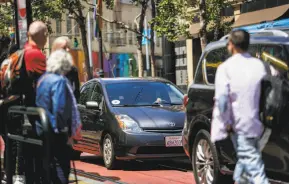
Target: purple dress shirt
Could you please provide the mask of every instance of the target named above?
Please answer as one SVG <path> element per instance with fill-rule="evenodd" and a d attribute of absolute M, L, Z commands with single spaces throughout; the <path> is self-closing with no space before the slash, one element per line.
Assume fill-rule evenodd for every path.
<path fill-rule="evenodd" d="M 263 125 L 259 118 L 259 106 L 261 87 L 261 80 L 266 74 L 265 68 L 261 60 L 253 57 L 249 53 L 237 54 L 231 57 L 219 66 L 216 73 L 215 84 L 215 106 L 214 104 L 211 132 L 211 141 L 214 142 L 225 139 L 228 135 L 225 127 L 230 124 L 234 132 L 240 135 L 243 135 L 251 138 L 260 137 L 264 129 Z"/>

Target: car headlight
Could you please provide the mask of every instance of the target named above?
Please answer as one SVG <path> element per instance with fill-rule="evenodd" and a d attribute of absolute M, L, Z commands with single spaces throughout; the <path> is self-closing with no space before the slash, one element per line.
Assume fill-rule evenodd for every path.
<path fill-rule="evenodd" d="M 116 118 L 120 127 L 123 131 L 130 132 L 141 132 L 142 130 L 139 126 L 137 122 L 132 119 L 132 118 L 127 115 L 116 115 Z"/>

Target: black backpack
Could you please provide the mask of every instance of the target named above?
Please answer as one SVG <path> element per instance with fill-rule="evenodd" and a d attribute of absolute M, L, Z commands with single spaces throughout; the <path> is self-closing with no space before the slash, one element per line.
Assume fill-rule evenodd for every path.
<path fill-rule="evenodd" d="M 284 76 L 283 75 L 277 76 L 272 76 L 271 74 L 270 67 L 268 63 L 264 63 L 264 65 L 268 74 L 262 79 L 261 84 L 261 88 L 260 111 L 260 118 L 264 125 L 272 129 L 279 129 L 283 123 L 286 123 L 286 120 L 283 115 L 286 114 L 285 110 L 288 109 L 288 104 L 289 84 L 288 79 Z"/>

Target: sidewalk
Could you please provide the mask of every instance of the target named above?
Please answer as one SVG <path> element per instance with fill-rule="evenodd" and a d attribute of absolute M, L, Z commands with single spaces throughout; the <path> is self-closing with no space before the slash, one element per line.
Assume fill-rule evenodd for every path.
<path fill-rule="evenodd" d="M 77 176 L 78 180 L 78 184 L 113 184 L 110 182 L 102 182 L 89 179 L 81 176 Z M 72 181 L 73 180 L 75 180 L 75 178 L 74 174 L 71 174 L 69 179 Z"/>

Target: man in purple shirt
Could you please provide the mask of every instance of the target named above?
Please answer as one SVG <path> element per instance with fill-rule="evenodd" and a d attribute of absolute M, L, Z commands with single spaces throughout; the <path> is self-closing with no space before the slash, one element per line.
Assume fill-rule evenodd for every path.
<path fill-rule="evenodd" d="M 246 31 L 240 30 L 232 31 L 228 39 L 227 47 L 228 51 L 232 56 L 218 67 L 216 74 L 215 85 L 215 107 L 213 113 L 211 136 L 212 143 L 226 138 L 230 133 L 237 155 L 238 161 L 235 167 L 234 178 L 237 184 L 247 183 L 260 184 L 269 184 L 268 180 L 265 174 L 264 164 L 262 160 L 259 141 L 264 129 L 263 125 L 259 118 L 259 106 L 261 87 L 261 79 L 267 74 L 263 63 L 258 59 L 253 57 L 247 52 L 250 40 L 250 35 Z"/>

